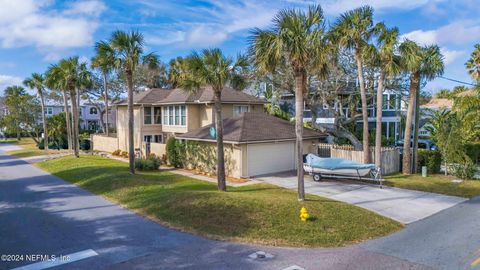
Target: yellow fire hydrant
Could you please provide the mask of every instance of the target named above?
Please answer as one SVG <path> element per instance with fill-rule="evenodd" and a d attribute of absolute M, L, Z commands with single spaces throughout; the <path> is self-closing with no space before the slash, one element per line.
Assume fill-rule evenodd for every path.
<path fill-rule="evenodd" d="M 300 219 L 305 222 L 308 220 L 309 216 L 309 214 L 306 208 L 304 207 L 302 207 L 300 211 Z"/>

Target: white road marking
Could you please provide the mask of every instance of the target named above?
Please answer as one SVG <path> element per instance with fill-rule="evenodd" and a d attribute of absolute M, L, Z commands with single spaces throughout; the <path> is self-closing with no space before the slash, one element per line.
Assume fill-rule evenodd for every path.
<path fill-rule="evenodd" d="M 23 266 L 12 269 L 13 270 L 40 270 L 58 266 L 61 265 L 66 264 L 84 259 L 98 255 L 98 253 L 91 249 L 90 249 L 82 251 L 66 255 L 62 255 L 62 257 L 56 257 L 56 260 L 52 261 L 43 261 Z"/>
<path fill-rule="evenodd" d="M 297 265 L 293 265 L 291 266 L 290 266 L 286 268 L 282 269 L 283 270 L 307 270 Z"/>

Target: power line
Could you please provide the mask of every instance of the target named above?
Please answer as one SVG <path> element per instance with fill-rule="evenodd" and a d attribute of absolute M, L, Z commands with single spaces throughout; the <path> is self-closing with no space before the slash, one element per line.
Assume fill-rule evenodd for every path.
<path fill-rule="evenodd" d="M 472 86 L 476 87 L 479 86 L 479 85 L 466 82 L 458 80 L 445 77 L 441 76 L 438 77 L 440 78 L 451 81 L 463 84 Z"/>

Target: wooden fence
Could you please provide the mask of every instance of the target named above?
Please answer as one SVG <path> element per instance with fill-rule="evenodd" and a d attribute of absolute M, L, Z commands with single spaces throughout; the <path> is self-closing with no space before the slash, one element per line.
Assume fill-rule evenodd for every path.
<path fill-rule="evenodd" d="M 321 157 L 331 157 L 348 159 L 356 162 L 363 163 L 363 150 L 354 150 L 353 146 L 349 145 L 322 144 L 318 144 L 318 155 Z M 382 161 L 382 175 L 399 172 L 400 170 L 400 155 L 398 149 L 391 147 L 382 147 L 382 153 L 381 157 Z M 372 163 L 375 159 L 375 147 L 370 147 L 371 155 Z"/>

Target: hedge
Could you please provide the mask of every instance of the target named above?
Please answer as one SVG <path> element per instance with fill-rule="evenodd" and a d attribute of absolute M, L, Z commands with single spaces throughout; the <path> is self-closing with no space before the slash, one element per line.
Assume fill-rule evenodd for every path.
<path fill-rule="evenodd" d="M 427 167 L 427 172 L 430 174 L 436 174 L 440 172 L 441 162 L 442 161 L 441 157 L 441 153 L 438 151 L 427 150 L 419 149 L 418 152 L 418 172 L 416 173 L 421 173 L 421 169 L 422 165 Z"/>

